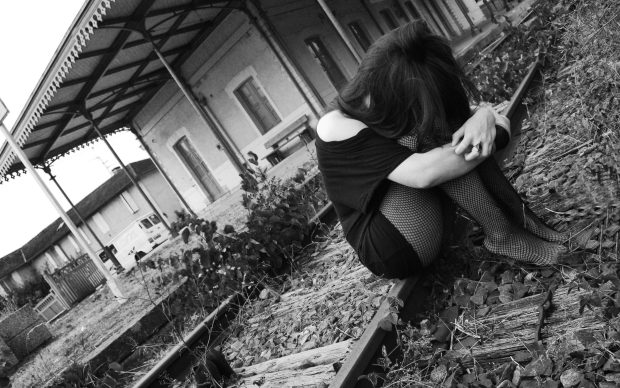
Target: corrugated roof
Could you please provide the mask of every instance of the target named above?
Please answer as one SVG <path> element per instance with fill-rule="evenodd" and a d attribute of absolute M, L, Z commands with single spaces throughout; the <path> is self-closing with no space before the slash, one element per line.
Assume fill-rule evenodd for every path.
<path fill-rule="evenodd" d="M 59 217 L 39 233 L 22 247 L 7 255 L 0 259 L 0 279 L 25 264 L 24 255 L 28 262 L 36 258 L 63 238 L 70 233 L 69 229 Z M 132 184 L 128 176 L 124 172 L 119 171 L 79 202 L 76 207 L 82 216 L 87 219 Z M 150 159 L 146 159 L 127 165 L 132 168 L 138 178 L 143 177 L 150 172 L 155 170 L 155 166 Z M 80 223 L 78 218 L 72 209 L 67 213 L 76 224 Z"/>
<path fill-rule="evenodd" d="M 139 30 L 146 30 L 169 63 L 178 69 L 231 10 L 239 6 L 241 0 L 126 0 L 114 2 L 110 0 L 88 0 L 74 21 L 12 129 L 13 135 L 32 163 L 36 165 L 63 155 L 74 148 L 97 140 L 97 135 L 81 110 L 87 110 L 104 134 L 108 134 L 131 125 L 131 119 L 171 77 L 153 51 L 151 44 Z M 0 151 L 0 183 L 23 168 L 6 145 Z"/>

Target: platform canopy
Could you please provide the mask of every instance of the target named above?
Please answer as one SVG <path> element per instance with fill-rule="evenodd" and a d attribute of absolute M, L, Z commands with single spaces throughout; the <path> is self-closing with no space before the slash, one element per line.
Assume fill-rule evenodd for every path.
<path fill-rule="evenodd" d="M 83 112 L 88 111 L 104 135 L 129 127 L 134 116 L 171 77 L 152 49 L 152 45 L 140 31 L 145 29 L 172 67 L 179 69 L 216 26 L 234 9 L 240 7 L 240 1 L 189 0 L 87 0 L 74 21 L 12 128 L 12 134 L 33 164 L 43 164 L 96 140 L 97 136 Z M 23 167 L 5 143 L 0 153 L 0 184 L 21 171 Z"/>

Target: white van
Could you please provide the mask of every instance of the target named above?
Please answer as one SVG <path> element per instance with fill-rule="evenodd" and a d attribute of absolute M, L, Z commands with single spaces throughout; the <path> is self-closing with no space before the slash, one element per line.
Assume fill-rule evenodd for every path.
<path fill-rule="evenodd" d="M 160 219 L 156 214 L 152 213 L 139 219 L 131 224 L 116 236 L 109 244 L 110 248 L 122 266 L 126 269 L 133 267 L 136 263 L 135 258 L 135 254 L 139 252 L 147 253 L 168 239 L 168 233 Z M 112 271 L 113 264 L 102 252 L 100 256 Z"/>

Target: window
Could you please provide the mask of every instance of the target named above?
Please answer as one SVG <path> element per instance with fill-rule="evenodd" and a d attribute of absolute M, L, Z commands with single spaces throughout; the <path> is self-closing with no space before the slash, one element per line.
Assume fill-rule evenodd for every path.
<path fill-rule="evenodd" d="M 110 231 L 109 225 L 107 223 L 101 214 L 101 213 L 98 212 L 93 215 L 93 219 L 98 228 L 102 231 L 100 232 L 106 233 Z"/>
<path fill-rule="evenodd" d="M 241 85 L 234 90 L 234 94 L 259 130 L 263 135 L 281 121 L 275 110 L 257 84 L 252 76 L 244 81 Z"/>
<path fill-rule="evenodd" d="M 367 51 L 370 45 L 370 40 L 366 32 L 362 27 L 358 21 L 355 21 L 348 24 L 349 28 L 351 32 L 360 46 L 361 46 L 364 51 Z"/>
<path fill-rule="evenodd" d="M 338 90 L 347 82 L 346 78 L 331 55 L 327 50 L 321 39 L 318 37 L 312 37 L 305 40 L 307 46 L 317 61 L 324 70 L 333 86 Z"/>
<path fill-rule="evenodd" d="M 395 20 L 394 17 L 391 12 L 387 9 L 384 9 L 379 12 L 383 18 L 388 27 L 392 30 L 398 27 L 398 25 Z"/>
<path fill-rule="evenodd" d="M 421 15 L 410 1 L 406 1 L 408 2 L 405 2 L 405 6 L 408 10 L 410 14 L 415 18 L 413 19 L 423 19 Z"/>
<path fill-rule="evenodd" d="M 140 226 L 144 229 L 148 229 L 152 227 L 154 225 L 147 219 L 142 219 L 140 222 Z"/>
<path fill-rule="evenodd" d="M 221 188 L 211 173 L 206 164 L 187 137 L 184 136 L 175 143 L 173 147 L 194 178 L 200 185 L 203 190 L 207 195 L 210 201 L 221 196 L 223 192 Z"/>
<path fill-rule="evenodd" d="M 409 19 L 407 15 L 404 10 L 400 4 L 397 0 L 394 0 L 392 3 L 392 7 L 397 17 L 403 19 L 407 21 L 409 21 Z"/>
<path fill-rule="evenodd" d="M 161 221 L 159 217 L 155 214 L 153 214 L 148 217 L 151 222 L 155 225 L 159 224 Z"/>
<path fill-rule="evenodd" d="M 120 195 L 121 200 L 132 214 L 136 213 L 139 209 L 136 203 L 129 193 L 127 191 L 123 191 Z"/>

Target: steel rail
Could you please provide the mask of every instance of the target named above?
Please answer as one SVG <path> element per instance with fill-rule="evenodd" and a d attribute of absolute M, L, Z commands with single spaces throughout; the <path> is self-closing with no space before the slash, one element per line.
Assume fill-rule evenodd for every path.
<path fill-rule="evenodd" d="M 359 376 L 363 375 L 376 358 L 376 354 L 380 349 L 388 332 L 381 328 L 380 322 L 388 312 L 391 303 L 388 297 L 381 305 L 375 316 L 353 348 L 349 356 L 345 361 L 330 384 L 328 388 L 349 388 L 356 387 Z M 518 130 L 513 133 L 512 140 L 520 134 L 521 123 L 524 115 L 518 114 L 525 110 L 522 103 L 526 95 L 534 86 L 538 85 L 537 81 L 540 77 L 544 59 L 544 55 L 539 55 L 537 59 L 531 64 L 526 75 L 515 92 L 506 108 L 501 112 L 511 120 L 511 127 Z M 412 292 L 419 279 L 415 277 L 397 281 L 388 295 L 396 297 L 403 301 L 406 309 Z M 408 316 L 412 315 L 410 308 Z"/>

